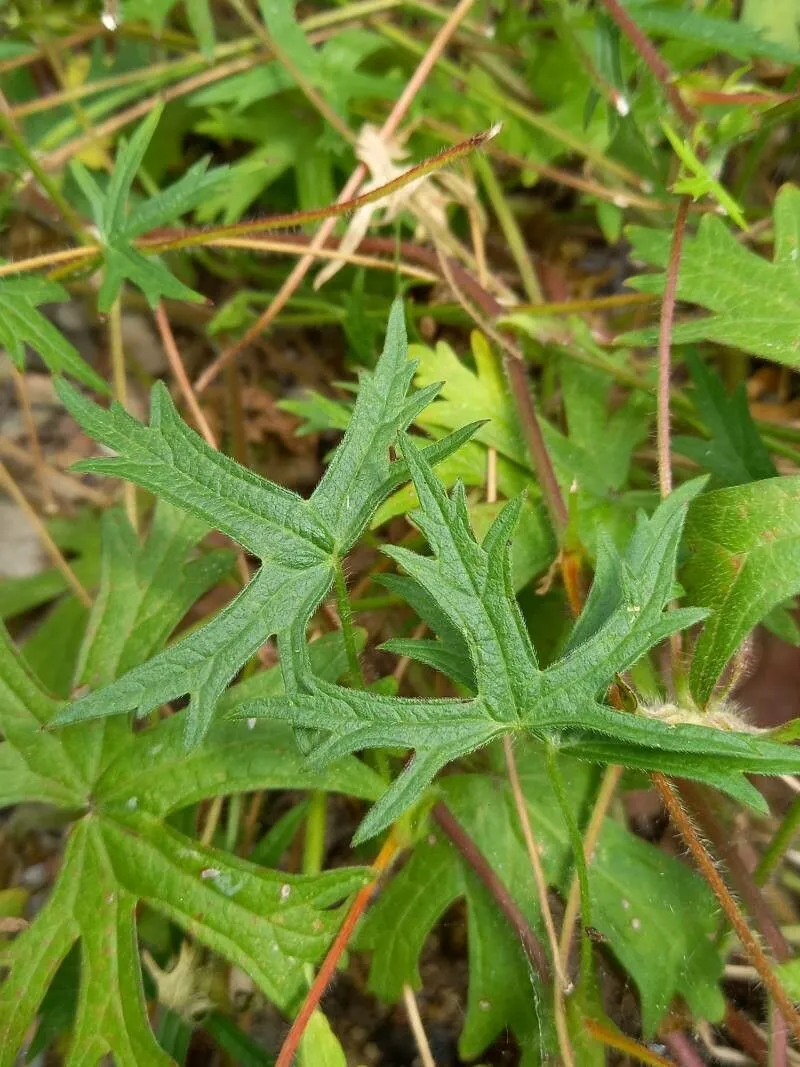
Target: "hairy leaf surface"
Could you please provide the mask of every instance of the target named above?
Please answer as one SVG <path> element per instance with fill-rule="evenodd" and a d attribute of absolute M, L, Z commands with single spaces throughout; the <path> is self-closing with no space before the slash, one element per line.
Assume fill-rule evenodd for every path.
<path fill-rule="evenodd" d="M 308 683 L 295 695 L 251 701 L 236 709 L 235 717 L 262 716 L 280 718 L 321 733 L 311 759 L 318 765 L 361 749 L 389 746 L 414 750 L 415 756 L 358 828 L 358 841 L 380 832 L 410 806 L 444 765 L 507 733 L 527 733 L 595 760 L 602 749 L 602 761 L 661 769 L 710 782 L 757 806 L 760 797 L 741 774 L 759 768 L 769 774 L 800 765 L 800 751 L 753 737 L 694 726 L 673 727 L 649 717 L 618 712 L 604 703 L 607 686 L 654 645 L 705 616 L 701 609 L 666 610 L 673 596 L 676 557 L 688 503 L 700 490 L 702 479 L 682 486 L 648 519 L 642 514 L 624 557 L 608 538 L 600 541 L 595 582 L 564 656 L 541 671 L 513 594 L 508 547 L 521 501 L 512 502 L 499 514 L 480 545 L 471 531 L 463 486 L 448 495 L 421 453 L 401 439 L 400 444 L 422 507 L 413 517 L 432 549 L 431 557 L 390 545 L 384 549 L 441 610 L 464 638 L 474 672 L 475 696 L 467 700 L 395 698 L 314 681 L 307 663 L 301 671 Z"/>
<path fill-rule="evenodd" d="M 108 411 L 97 407 L 62 380 L 58 392 L 74 416 L 93 437 L 119 454 L 82 463 L 80 469 L 123 477 L 151 491 L 225 533 L 262 561 L 251 583 L 209 623 L 113 683 L 86 696 L 61 713 L 57 721 L 64 723 L 133 711 L 141 714 L 187 693 L 192 697 L 184 718 L 188 747 L 199 742 L 208 731 L 217 701 L 238 670 L 269 638 L 277 634 L 287 687 L 294 687 L 293 648 L 332 582 L 335 567 L 361 533 L 378 504 L 408 476 L 407 462 L 391 458 L 390 450 L 397 436 L 434 397 L 436 385 L 407 396 L 415 365 L 408 360 L 402 309 L 398 302 L 390 316 L 384 352 L 373 374 L 364 376 L 352 419 L 327 471 L 309 501 L 268 481 L 215 451 L 182 422 L 163 384 L 153 387 L 150 426 L 140 424 L 115 403 Z M 428 446 L 425 454 L 436 463 L 467 440 L 476 427 L 470 426 Z"/>

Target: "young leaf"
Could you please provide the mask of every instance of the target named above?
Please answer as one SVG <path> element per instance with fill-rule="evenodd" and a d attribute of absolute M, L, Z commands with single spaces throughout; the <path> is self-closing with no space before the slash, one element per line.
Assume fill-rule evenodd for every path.
<path fill-rule="evenodd" d="M 718 374 L 708 366 L 691 350 L 687 350 L 685 357 L 695 387 L 693 395 L 695 406 L 710 435 L 710 442 L 697 437 L 674 435 L 672 442 L 673 449 L 688 456 L 713 474 L 713 487 L 738 485 L 753 481 L 777 476 L 777 470 L 751 417 L 744 383 L 740 383 L 732 397 L 727 395 Z"/>
<path fill-rule="evenodd" d="M 713 610 L 695 647 L 690 674 L 693 693 L 699 704 L 705 704 L 726 664 L 748 634 L 770 610 L 800 590 L 800 476 L 768 479 L 704 494 L 691 505 L 686 534 L 689 551 L 681 579 L 691 599 Z"/>
<path fill-rule="evenodd" d="M 677 324 L 671 337 L 675 343 L 709 340 L 792 366 L 800 366 L 800 358 L 797 339 L 800 334 L 800 313 L 797 306 L 800 293 L 800 267 L 797 238 L 800 215 L 800 189 L 786 184 L 776 196 L 774 211 L 775 241 L 774 263 L 770 263 L 737 241 L 721 219 L 709 214 L 702 217 L 696 237 L 684 241 L 678 278 L 677 299 L 699 305 L 711 311 L 712 315 Z M 627 231 L 633 247 L 633 258 L 664 268 L 668 260 L 670 232 L 631 227 Z M 653 274 L 629 279 L 627 283 L 642 291 L 660 293 L 664 285 L 664 274 Z M 621 335 L 617 341 L 627 344 L 655 344 L 658 330 L 651 328 Z"/>
<path fill-rule="evenodd" d="M 56 283 L 32 277 L 0 278 L 0 345 L 6 348 L 14 363 L 20 370 L 24 369 L 26 344 L 36 351 L 53 374 L 65 374 L 102 394 L 108 394 L 110 390 L 104 380 L 85 362 L 71 343 L 37 308 L 42 303 L 60 302 L 69 298 L 67 292 Z"/>
<path fill-rule="evenodd" d="M 185 718 L 186 745 L 198 744 L 207 731 L 219 696 L 244 663 L 272 636 L 278 634 L 284 678 L 294 679 L 293 656 L 298 637 L 330 586 L 337 561 L 345 555 L 382 499 L 407 477 L 407 464 L 391 458 L 390 450 L 397 436 L 434 396 L 434 387 L 406 396 L 415 365 L 408 360 L 401 304 L 396 303 L 390 317 L 384 351 L 372 375 L 365 375 L 350 424 L 329 468 L 309 501 L 262 478 L 210 448 L 181 421 L 164 386 L 157 384 L 152 392 L 150 426 L 143 426 L 116 404 L 105 412 L 62 381 L 58 385 L 59 396 L 88 433 L 119 455 L 81 463 L 81 469 L 121 476 L 155 493 L 231 537 L 261 560 L 262 565 L 249 585 L 209 623 L 112 684 L 81 698 L 58 716 L 59 724 L 133 711 L 143 714 L 189 692 L 191 699 Z M 472 426 L 430 445 L 426 453 L 433 463 L 446 457 L 475 431 Z"/>
<path fill-rule="evenodd" d="M 205 199 L 230 177 L 226 166 L 207 172 L 208 160 L 196 163 L 172 186 L 134 208 L 128 209 L 131 189 L 161 115 L 162 107 L 158 105 L 142 122 L 129 142 L 121 142 L 113 172 L 104 193 L 87 169 L 77 160 L 71 164 L 74 177 L 89 202 L 103 245 L 103 277 L 98 298 L 98 310 L 108 312 L 126 279 L 139 287 L 153 308 L 162 297 L 199 301 L 204 299 L 181 282 L 155 257 L 144 255 L 130 244 L 135 237 L 177 219 Z"/>

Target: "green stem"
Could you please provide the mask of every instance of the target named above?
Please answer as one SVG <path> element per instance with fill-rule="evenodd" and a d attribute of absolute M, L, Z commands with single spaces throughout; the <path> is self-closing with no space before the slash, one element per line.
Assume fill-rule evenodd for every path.
<path fill-rule="evenodd" d="M 64 196 L 54 180 L 44 169 L 23 138 L 18 132 L 10 115 L 0 106 L 0 128 L 13 149 L 26 165 L 61 214 L 76 239 L 82 245 L 89 243 L 90 239 L 88 238 L 78 214 Z"/>
<path fill-rule="evenodd" d="M 755 870 L 753 877 L 757 885 L 764 885 L 767 880 L 788 848 L 794 835 L 798 832 L 800 825 L 800 794 L 794 800 L 777 831 L 768 846 Z"/>
<path fill-rule="evenodd" d="M 322 869 L 324 857 L 327 820 L 327 794 L 322 790 L 315 790 L 310 793 L 308 808 L 305 823 L 305 831 L 302 864 L 302 872 L 307 875 L 318 875 Z"/>
<path fill-rule="evenodd" d="M 588 874 L 583 840 L 568 798 L 557 756 L 557 748 L 548 742 L 545 747 L 547 772 L 566 826 L 574 857 L 575 871 L 579 884 L 581 907 L 580 967 L 581 979 L 584 989 L 588 988 L 591 977 L 592 956 L 590 943 L 586 930 L 591 927 L 591 909 Z"/>
<path fill-rule="evenodd" d="M 231 853 L 235 853 L 236 849 L 242 805 L 242 794 L 236 793 L 230 796 L 228 801 L 225 836 L 225 849 Z"/>
<path fill-rule="evenodd" d="M 113 394 L 115 399 L 123 408 L 127 408 L 127 385 L 122 330 L 121 298 L 117 296 L 109 311 L 109 343 L 111 362 Z M 126 481 L 123 485 L 123 496 L 127 516 L 134 530 L 138 532 L 138 520 L 135 484 Z"/>
<path fill-rule="evenodd" d="M 341 629 L 349 668 L 350 682 L 352 688 L 365 689 L 366 685 L 359 661 L 350 605 L 345 578 L 341 561 L 338 561 L 335 567 L 335 590 L 336 602 L 341 624 Z"/>
<path fill-rule="evenodd" d="M 542 304 L 543 297 L 536 274 L 530 259 L 523 236 L 509 207 L 500 184 L 490 163 L 477 153 L 473 159 L 473 165 L 482 182 L 488 198 L 503 232 L 510 251 L 516 263 L 528 300 L 534 304 Z"/>

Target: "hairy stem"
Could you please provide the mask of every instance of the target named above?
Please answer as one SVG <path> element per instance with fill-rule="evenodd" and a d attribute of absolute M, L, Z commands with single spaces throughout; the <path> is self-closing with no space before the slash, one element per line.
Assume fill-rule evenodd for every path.
<path fill-rule="evenodd" d="M 674 824 L 686 843 L 700 872 L 714 893 L 745 951 L 779 1009 L 796 1040 L 800 1040 L 800 1019 L 761 946 L 749 928 L 713 860 L 700 839 L 680 799 L 669 780 L 659 772 L 651 772 L 650 776 L 660 795 Z"/>
<path fill-rule="evenodd" d="M 728 831 L 720 822 L 707 799 L 706 790 L 692 782 L 680 781 L 680 792 L 702 832 L 709 840 L 729 871 L 732 884 L 743 901 L 755 924 L 777 962 L 782 963 L 788 961 L 792 954 L 777 922 L 762 896 L 758 887 L 744 864 L 737 848 Z"/>

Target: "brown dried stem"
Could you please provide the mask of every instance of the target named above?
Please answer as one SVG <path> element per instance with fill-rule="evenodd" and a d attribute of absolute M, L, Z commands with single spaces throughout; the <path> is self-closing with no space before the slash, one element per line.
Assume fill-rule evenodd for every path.
<path fill-rule="evenodd" d="M 55 542 L 38 514 L 28 501 L 4 464 L 0 461 L 0 483 L 7 493 L 23 512 L 34 528 L 42 544 L 54 565 L 60 572 L 78 599 L 85 607 L 90 608 L 92 604 L 92 599 L 77 577 Z"/>
<path fill-rule="evenodd" d="M 299 260 L 271 302 L 253 326 L 210 365 L 196 383 L 199 391 L 207 387 L 225 365 L 267 329 L 292 297 L 315 260 L 317 251 L 331 234 L 335 223 L 332 217 L 323 223 L 310 245 L 307 253 Z M 381 129 L 381 136 L 386 139 L 394 135 L 418 92 L 449 40 L 476 0 L 460 0 L 437 34 Z M 367 167 L 360 162 L 341 191 L 337 203 L 349 202 L 367 175 Z"/>

